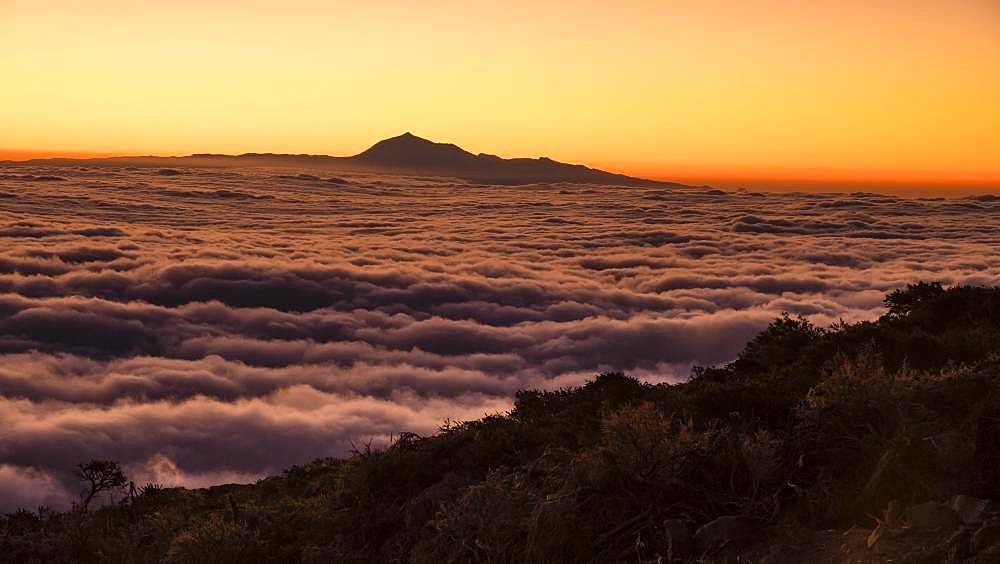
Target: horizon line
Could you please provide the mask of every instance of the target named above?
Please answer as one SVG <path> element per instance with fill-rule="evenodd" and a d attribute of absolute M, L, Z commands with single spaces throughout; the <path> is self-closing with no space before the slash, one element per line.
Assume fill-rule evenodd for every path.
<path fill-rule="evenodd" d="M 803 188 L 863 187 L 926 188 L 937 189 L 950 187 L 983 190 L 1000 190 L 1000 176 L 993 178 L 961 172 L 949 175 L 931 171 L 897 170 L 866 170 L 826 167 L 763 167 L 734 165 L 708 168 L 687 166 L 676 163 L 658 165 L 631 165 L 623 163 L 601 162 L 574 163 L 557 158 L 552 159 L 567 164 L 578 164 L 616 174 L 622 174 L 640 179 L 691 184 L 707 184 L 734 187 L 744 183 L 750 189 L 754 183 L 761 187 L 790 189 L 799 186 Z M 248 155 L 277 155 L 346 158 L 358 155 L 333 155 L 329 153 L 274 151 L 260 151 L 223 152 L 211 151 L 181 152 L 169 151 L 137 152 L 125 151 L 117 152 L 74 150 L 9 148 L 0 147 L 0 162 L 20 163 L 61 159 L 85 161 L 119 158 L 182 158 L 207 155 L 227 157 L 238 157 Z M 550 158 L 544 156 L 502 158 Z M 465 150 L 475 155 L 484 154 Z"/>

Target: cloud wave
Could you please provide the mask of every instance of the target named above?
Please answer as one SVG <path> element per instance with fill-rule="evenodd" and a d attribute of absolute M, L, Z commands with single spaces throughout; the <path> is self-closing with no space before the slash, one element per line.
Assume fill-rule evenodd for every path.
<path fill-rule="evenodd" d="M 692 365 L 731 361 L 748 339 L 783 311 L 804 315 L 820 325 L 877 317 L 884 292 L 919 279 L 994 285 L 1000 272 L 1000 198 L 907 199 L 875 194 L 763 193 L 573 185 L 485 186 L 422 178 L 352 175 L 331 183 L 281 171 L 192 169 L 169 175 L 129 169 L 8 166 L 0 172 L 0 474 L 0 509 L 67 504 L 78 489 L 67 474 L 75 463 L 90 458 L 117 458 L 136 479 L 192 486 L 249 480 L 317 456 L 344 454 L 358 440 L 384 441 L 397 432 L 431 433 L 446 419 L 466 419 L 509 408 L 516 389 L 572 386 L 602 370 L 626 370 L 653 382 L 684 379 Z"/>

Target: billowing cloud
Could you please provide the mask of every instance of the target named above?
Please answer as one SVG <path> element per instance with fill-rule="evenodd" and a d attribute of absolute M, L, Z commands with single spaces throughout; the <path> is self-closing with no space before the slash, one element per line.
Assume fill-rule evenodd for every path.
<path fill-rule="evenodd" d="M 63 506 L 76 495 L 65 487 L 63 482 L 49 472 L 33 467 L 22 467 L 5 464 L 0 464 L 0 497 L 3 501 L 3 505 L 0 509 L 10 511 L 20 508 L 34 510 L 41 507 Z"/>
<path fill-rule="evenodd" d="M 509 408 L 516 389 L 573 386 L 602 370 L 625 370 L 650 381 L 678 381 L 695 365 L 725 362 L 781 311 L 801 314 L 821 325 L 876 317 L 885 292 L 917 279 L 993 285 L 1000 273 L 1000 198 L 982 196 L 960 199 L 905 199 L 875 194 L 772 194 L 563 185 L 479 186 L 429 179 L 351 175 L 330 183 L 314 171 L 184 170 L 168 175 L 139 169 L 12 167 L 0 174 L 0 510 L 68 503 L 78 490 L 70 475 L 73 464 L 91 458 L 116 458 L 135 480 L 192 486 L 253 479 L 314 457 L 343 454 L 361 440 L 385 441 L 398 432 L 432 433 L 446 419 L 468 419 Z M 25 181 L 29 178 L 58 177 L 58 181 Z"/>

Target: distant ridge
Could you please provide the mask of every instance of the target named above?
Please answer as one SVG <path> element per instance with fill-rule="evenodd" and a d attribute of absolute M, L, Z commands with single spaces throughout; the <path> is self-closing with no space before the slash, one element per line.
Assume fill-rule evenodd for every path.
<path fill-rule="evenodd" d="M 559 182 L 640 186 L 684 186 L 677 183 L 653 181 L 599 170 L 576 164 L 561 163 L 545 157 L 505 159 L 485 153 L 473 154 L 453 144 L 433 142 L 407 132 L 401 135 L 379 141 L 360 154 L 348 157 L 298 154 L 249 153 L 238 155 L 208 154 L 196 154 L 180 157 L 164 157 L 150 156 L 83 159 L 36 159 L 28 161 L 2 161 L 8 163 L 43 164 L 141 166 L 159 167 L 172 166 L 207 167 L 230 166 L 304 167 L 348 171 L 385 172 L 431 176 L 453 177 L 476 183 L 516 185 Z"/>

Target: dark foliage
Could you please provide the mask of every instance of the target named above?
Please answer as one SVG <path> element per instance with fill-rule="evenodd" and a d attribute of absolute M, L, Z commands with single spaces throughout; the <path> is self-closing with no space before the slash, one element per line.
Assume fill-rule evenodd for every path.
<path fill-rule="evenodd" d="M 905 316 L 921 305 L 940 297 L 945 291 L 940 282 L 920 282 L 916 284 L 910 284 L 904 289 L 896 290 L 890 293 L 884 300 L 885 305 L 888 309 L 888 314 L 895 316 Z"/>
<path fill-rule="evenodd" d="M 148 485 L 121 501 L 92 510 L 17 512 L 0 520 L 0 556 L 19 562 L 538 562 L 727 560 L 733 552 L 694 549 L 685 534 L 721 516 L 739 515 L 768 526 L 740 557 L 751 560 L 789 531 L 826 529 L 867 520 L 892 502 L 911 503 L 961 492 L 986 497 L 1000 496 L 1000 288 L 952 287 L 921 283 L 889 294 L 886 315 L 877 321 L 818 329 L 802 319 L 784 316 L 752 340 L 731 365 L 696 369 L 689 383 L 652 386 L 618 373 L 604 374 L 580 388 L 547 392 L 521 391 L 511 413 L 445 426 L 431 438 L 404 433 L 387 449 L 363 445 L 349 458 L 320 460 L 251 485 L 189 490 Z M 86 475 L 106 474 L 92 462 Z M 113 486 L 125 483 L 112 471 Z"/>

